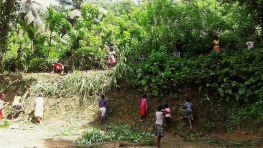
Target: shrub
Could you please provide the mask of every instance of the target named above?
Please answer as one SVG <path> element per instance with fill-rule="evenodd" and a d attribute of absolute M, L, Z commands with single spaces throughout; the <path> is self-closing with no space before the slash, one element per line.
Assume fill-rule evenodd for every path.
<path fill-rule="evenodd" d="M 5 128 L 9 126 L 10 124 L 11 123 L 7 120 L 3 120 L 1 124 L 0 123 L 0 128 Z"/>
<path fill-rule="evenodd" d="M 105 135 L 101 134 L 99 130 L 93 129 L 92 130 L 86 131 L 81 138 L 77 140 L 77 143 L 87 144 L 91 144 L 97 142 L 106 141 L 107 139 Z"/>
<path fill-rule="evenodd" d="M 46 59 L 42 58 L 32 58 L 34 59 L 30 60 L 28 68 L 29 71 L 41 72 L 45 71 L 49 71 L 51 66 L 50 65 L 48 61 Z"/>
<path fill-rule="evenodd" d="M 153 143 L 153 136 L 149 133 L 145 132 L 141 132 L 135 129 L 130 126 L 126 125 L 122 125 L 118 126 L 114 125 L 116 126 L 109 126 L 107 130 L 109 130 L 104 134 L 103 134 L 98 130 L 95 129 L 89 130 L 83 134 L 83 136 L 79 139 L 77 141 L 78 143 L 89 144 L 97 142 L 105 141 L 124 140 L 129 141 L 134 143 L 151 144 Z"/>

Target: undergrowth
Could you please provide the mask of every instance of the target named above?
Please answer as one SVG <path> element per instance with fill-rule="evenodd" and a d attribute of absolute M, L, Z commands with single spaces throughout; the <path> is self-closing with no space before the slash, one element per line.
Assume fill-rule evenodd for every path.
<path fill-rule="evenodd" d="M 94 129 L 86 131 L 81 138 L 77 140 L 77 143 L 85 144 L 89 144 L 98 142 L 107 141 L 122 140 L 140 144 L 144 144 L 151 145 L 153 144 L 153 137 L 151 133 L 146 132 L 142 132 L 127 125 L 119 125 L 121 126 L 116 125 L 115 126 L 111 126 L 107 127 L 107 131 L 106 132 L 102 132 L 97 129 Z"/>

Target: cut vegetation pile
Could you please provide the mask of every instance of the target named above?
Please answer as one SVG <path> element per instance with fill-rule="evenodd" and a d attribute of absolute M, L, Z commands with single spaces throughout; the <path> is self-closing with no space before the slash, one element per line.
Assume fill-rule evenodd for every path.
<path fill-rule="evenodd" d="M 51 74 L 48 79 L 44 80 L 36 81 L 31 87 L 31 93 L 34 94 L 42 93 L 46 96 L 64 96 L 62 97 L 78 96 L 83 98 L 86 99 L 98 94 L 103 93 L 110 88 L 111 84 L 111 72 L 109 71 L 92 71 L 82 72 L 78 71 L 66 75 L 62 77 L 57 76 L 51 77 Z"/>

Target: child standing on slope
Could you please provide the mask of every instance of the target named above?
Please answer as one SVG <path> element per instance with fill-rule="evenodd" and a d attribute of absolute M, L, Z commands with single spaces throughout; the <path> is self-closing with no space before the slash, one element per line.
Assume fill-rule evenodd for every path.
<path fill-rule="evenodd" d="M 6 103 L 5 101 L 4 103 L 5 97 L 5 95 L 4 94 L 0 94 L 0 123 L 4 117 L 4 109 L 7 104 Z"/>
<path fill-rule="evenodd" d="M 157 147 L 160 148 L 160 143 L 161 139 L 164 135 L 163 124 L 164 117 L 163 106 L 160 105 L 157 110 L 155 114 L 156 118 L 155 125 L 155 129 L 156 143 Z"/>
<path fill-rule="evenodd" d="M 168 104 L 166 104 L 164 105 L 165 109 L 164 107 L 165 119 L 165 126 L 168 127 L 170 126 L 171 120 L 171 111 Z"/>
<path fill-rule="evenodd" d="M 42 95 L 43 94 L 39 94 L 35 99 L 34 104 L 34 116 L 37 123 L 40 123 L 43 118 L 44 110 L 44 99 Z"/>
<path fill-rule="evenodd" d="M 105 122 L 106 118 L 106 114 L 107 110 L 108 102 L 104 95 L 101 95 L 101 97 L 99 101 L 99 110 L 101 113 L 101 124 Z"/>
<path fill-rule="evenodd" d="M 140 117 L 141 117 L 140 121 L 144 121 L 145 118 L 147 113 L 148 107 L 147 103 L 147 99 L 146 94 L 144 94 L 141 99 L 140 106 Z"/>
<path fill-rule="evenodd" d="M 184 105 L 185 113 L 184 118 L 186 118 L 188 120 L 189 124 L 189 128 L 192 129 L 192 123 L 193 117 L 192 108 L 192 104 L 190 100 L 191 99 L 186 99 L 186 101 Z"/>

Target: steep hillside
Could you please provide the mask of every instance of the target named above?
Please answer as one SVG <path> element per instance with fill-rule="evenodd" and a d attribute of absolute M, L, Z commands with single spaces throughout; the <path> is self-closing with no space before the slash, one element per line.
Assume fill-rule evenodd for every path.
<path fill-rule="evenodd" d="M 129 125 L 138 130 L 153 133 L 155 116 L 154 115 L 156 109 L 159 104 L 169 103 L 172 110 L 172 114 L 173 120 L 171 128 L 167 131 L 163 143 L 167 148 L 172 147 L 175 145 L 184 147 L 194 145 L 197 147 L 216 147 L 225 146 L 230 144 L 244 146 L 249 145 L 258 146 L 262 145 L 262 139 L 260 127 L 246 128 L 242 128 L 238 130 L 233 130 L 227 129 L 227 123 L 218 117 L 226 115 L 221 105 L 222 113 L 212 112 L 211 111 L 215 104 L 223 105 L 219 102 L 221 101 L 208 103 L 207 101 L 200 99 L 201 94 L 196 87 L 180 89 L 177 92 L 157 97 L 148 96 L 149 111 L 145 122 L 139 122 L 139 104 L 143 91 L 139 89 L 127 87 L 123 85 L 115 89 L 111 89 L 108 82 L 110 77 L 110 71 L 91 71 L 87 72 L 80 72 L 66 75 L 62 77 L 58 75 L 52 76 L 51 74 L 45 73 L 28 73 L 9 75 L 1 75 L 2 84 L 1 87 L 2 92 L 7 93 L 7 101 L 12 101 L 13 97 L 19 93 L 23 94 L 26 90 L 30 90 L 30 95 L 26 100 L 26 113 L 21 115 L 19 118 L 9 122 L 12 128 L 26 137 L 30 138 L 30 135 L 35 135 L 35 142 L 23 143 L 25 146 L 36 145 L 42 145 L 44 139 L 55 139 L 60 144 L 76 146 L 70 142 L 64 142 L 60 139 L 74 141 L 81 137 L 83 131 L 94 128 L 104 131 L 110 126 Z M 42 124 L 37 126 L 31 123 L 28 119 L 28 114 L 32 111 L 34 97 L 39 93 L 43 93 L 46 101 L 45 106 L 44 120 Z M 179 110 L 185 98 L 191 98 L 194 105 L 194 130 L 189 130 L 185 122 L 181 123 L 179 119 Z M 109 114 L 107 124 L 103 125 L 99 125 L 97 99 L 99 94 L 105 94 L 109 101 Z M 96 82 L 103 82 L 104 82 L 102 89 L 92 89 L 93 93 L 88 88 L 97 88 Z M 49 140 L 44 142 L 47 147 L 52 147 L 50 143 L 57 143 Z M 9 130 L 5 129 L 1 134 L 12 134 Z M 123 144 L 114 143 L 116 147 L 123 145 Z M 105 144 L 107 148 L 113 144 Z M 86 90 L 91 96 L 85 95 Z M 249 127 L 247 122 L 243 127 Z M 90 79 L 94 80 L 91 86 Z M 81 91 L 84 86 L 85 85 L 85 91 Z M 6 113 L 11 110 L 9 106 Z M 105 145 L 103 142 L 99 146 Z M 125 144 L 128 146 L 135 144 Z M 29 133 L 26 131 L 32 129 Z M 93 78 L 97 77 L 97 81 Z M 224 109 L 228 109 L 226 105 Z M 26 130 L 24 133 L 20 131 Z M 5 143 L 9 140 L 5 139 Z"/>

